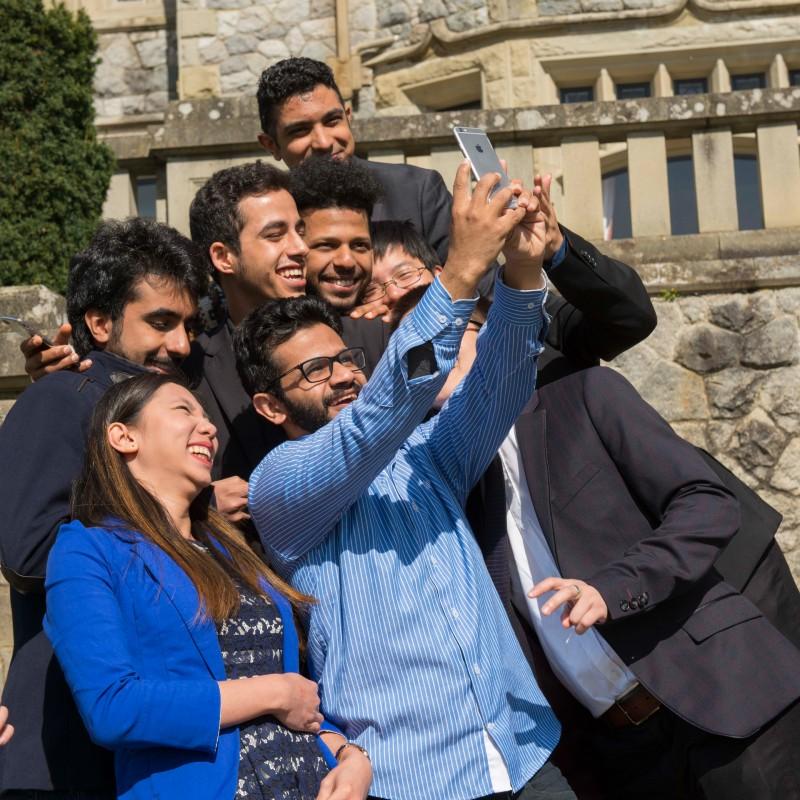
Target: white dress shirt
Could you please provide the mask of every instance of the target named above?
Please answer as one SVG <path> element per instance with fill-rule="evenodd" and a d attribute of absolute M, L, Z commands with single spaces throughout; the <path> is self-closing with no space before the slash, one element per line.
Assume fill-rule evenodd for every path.
<path fill-rule="evenodd" d="M 564 629 L 561 624 L 561 608 L 547 616 L 542 616 L 537 599 L 529 599 L 526 594 L 534 584 L 548 577 L 562 577 L 546 541 L 532 502 L 514 427 L 500 447 L 506 487 L 507 530 L 511 546 L 512 599 L 516 607 L 527 619 L 536 633 L 551 667 L 563 685 L 596 717 L 600 716 L 623 694 L 638 681 L 593 627 L 581 635 L 575 633 L 574 628 Z"/>

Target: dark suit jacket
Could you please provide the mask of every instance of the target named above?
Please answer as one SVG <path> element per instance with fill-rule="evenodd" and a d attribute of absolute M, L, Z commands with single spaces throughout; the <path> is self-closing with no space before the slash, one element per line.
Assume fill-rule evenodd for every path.
<path fill-rule="evenodd" d="M 608 606 L 609 621 L 597 628 L 645 687 L 682 718 L 701 729 L 726 736 L 750 736 L 800 696 L 800 651 L 773 627 L 753 603 L 721 578 L 712 565 L 739 527 L 738 503 L 692 446 L 678 437 L 622 376 L 607 368 L 581 371 L 538 392 L 515 426 L 531 497 L 546 538 L 562 575 L 582 579 L 598 589 Z"/>
<path fill-rule="evenodd" d="M 0 531 L 0 557 L 11 587 L 10 596 L 14 635 L 14 651 L 2 700 L 9 707 L 16 733 L 9 744 L 0 749 L 0 792 L 10 789 L 113 791 L 113 763 L 110 753 L 91 743 L 42 626 L 45 611 L 44 578 L 48 555 L 59 526 L 68 520 L 71 487 L 82 466 L 89 420 L 97 401 L 119 376 L 140 373 L 144 368 L 103 352 L 91 352 L 92 366 L 85 374 L 65 370 L 49 375 L 28 387 L 10 411 L 0 431 L 0 503 L 4 516 Z"/>
<path fill-rule="evenodd" d="M 283 431 L 265 420 L 256 413 L 238 375 L 232 341 L 231 323 L 227 321 L 210 334 L 202 334 L 193 344 L 192 353 L 183 366 L 217 429 L 220 456 L 216 460 L 214 467 L 214 479 L 238 476 L 248 481 L 251 472 L 271 449 L 285 440 Z M 365 372 L 368 378 L 381 356 L 388 338 L 388 328 L 379 320 L 357 320 L 342 316 L 343 338 L 348 347 L 362 346 L 365 350 L 367 361 Z"/>
<path fill-rule="evenodd" d="M 393 220 L 410 221 L 439 255 L 441 265 L 445 263 L 448 248 L 452 198 L 439 172 L 404 164 L 387 164 L 359 159 L 360 163 L 367 167 L 383 186 L 384 195 L 373 209 L 372 221 Z"/>

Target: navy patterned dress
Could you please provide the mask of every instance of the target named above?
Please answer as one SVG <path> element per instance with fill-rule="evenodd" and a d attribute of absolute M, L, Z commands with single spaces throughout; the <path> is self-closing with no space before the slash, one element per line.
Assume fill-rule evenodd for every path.
<path fill-rule="evenodd" d="M 240 800 L 315 800 L 321 781 L 329 771 L 314 735 L 290 731 L 271 716 L 263 716 L 240 726 L 240 753 L 237 791 L 235 797 Z M 283 672 L 283 621 L 274 603 L 244 587 L 240 587 L 241 609 L 236 617 L 225 620 L 216 627 L 227 679 L 235 679 Z"/>

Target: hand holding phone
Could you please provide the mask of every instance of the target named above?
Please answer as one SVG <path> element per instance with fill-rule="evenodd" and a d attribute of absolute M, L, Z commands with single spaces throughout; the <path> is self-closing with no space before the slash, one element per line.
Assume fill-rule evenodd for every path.
<path fill-rule="evenodd" d="M 498 191 L 510 185 L 510 181 L 484 129 L 455 126 L 453 130 L 454 135 L 465 158 L 469 161 L 475 180 L 480 180 L 485 174 L 496 173 L 500 175 L 500 180 L 493 188 L 489 195 L 489 200 Z M 516 197 L 512 197 L 508 204 L 508 208 L 516 208 L 517 204 Z"/>
<path fill-rule="evenodd" d="M 40 337 L 45 347 L 52 347 L 53 343 L 39 331 L 36 327 L 24 320 L 18 317 L 7 315 L 0 315 L 0 322 L 4 323 L 5 327 L 28 338 L 36 336 Z"/>

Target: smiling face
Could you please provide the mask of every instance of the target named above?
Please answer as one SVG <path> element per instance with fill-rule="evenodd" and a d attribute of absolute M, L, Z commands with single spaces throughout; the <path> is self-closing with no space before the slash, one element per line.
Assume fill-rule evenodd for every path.
<path fill-rule="evenodd" d="M 211 469 L 217 449 L 216 429 L 207 416 L 199 401 L 185 388 L 175 383 L 167 383 L 156 390 L 132 424 L 112 423 L 108 433 L 111 446 L 124 455 L 134 478 L 168 505 L 168 499 L 179 496 L 191 499 L 211 483 Z"/>
<path fill-rule="evenodd" d="M 293 167 L 309 156 L 327 155 L 335 159 L 349 158 L 354 152 L 355 144 L 350 126 L 351 110 L 344 106 L 337 93 L 330 88 L 318 83 L 312 91 L 290 97 L 280 106 L 275 126 L 274 137 L 266 133 L 259 134 L 259 143 L 276 158 L 284 160 L 289 167 Z"/>
<path fill-rule="evenodd" d="M 425 266 L 421 260 L 410 255 L 400 245 L 390 245 L 382 258 L 374 260 L 370 286 L 385 286 L 384 302 L 391 309 L 400 298 L 416 287 L 428 285 L 434 281 L 434 276 Z"/>
<path fill-rule="evenodd" d="M 278 408 L 278 417 L 270 421 L 283 426 L 290 437 L 294 438 L 319 429 L 355 400 L 366 381 L 366 377 L 362 371 L 335 361 L 329 378 L 322 382 L 310 383 L 299 369 L 293 369 L 299 364 L 321 356 L 335 357 L 347 348 L 341 337 L 331 328 L 321 323 L 300 329 L 288 340 L 275 348 L 272 358 L 280 374 L 288 372 L 280 381 L 280 391 L 273 392 L 272 406 Z"/>
<path fill-rule="evenodd" d="M 356 306 L 372 275 L 372 252 L 368 218 L 366 212 L 341 208 L 312 209 L 303 214 L 305 225 L 305 239 L 309 250 L 306 262 L 307 291 L 324 299 L 339 312 L 346 313 Z"/>
<path fill-rule="evenodd" d="M 124 307 L 121 317 L 113 321 L 109 315 L 90 308 L 86 313 L 85 320 L 91 334 L 98 346 L 109 352 L 158 372 L 173 371 L 177 364 L 189 354 L 191 332 L 194 326 L 197 308 L 190 294 L 174 283 L 159 276 L 148 275 L 134 285 L 133 297 Z"/>
<path fill-rule="evenodd" d="M 241 317 L 265 301 L 304 294 L 306 285 L 305 262 L 308 249 L 302 237 L 304 226 L 292 197 L 287 191 L 282 189 L 264 194 L 247 196 L 238 203 L 237 212 L 243 223 L 239 233 L 239 253 L 235 252 L 219 241 L 210 246 L 210 254 L 226 296 L 232 316 Z"/>

